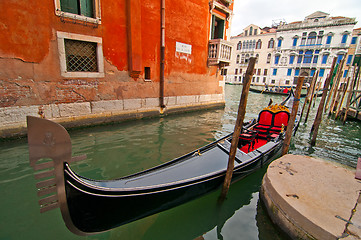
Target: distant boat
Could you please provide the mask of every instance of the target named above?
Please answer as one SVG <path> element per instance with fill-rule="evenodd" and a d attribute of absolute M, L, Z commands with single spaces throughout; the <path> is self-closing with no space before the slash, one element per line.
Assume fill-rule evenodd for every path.
<path fill-rule="evenodd" d="M 248 89 L 252 92 L 264 94 L 281 95 L 285 96 L 289 95 L 289 91 L 287 92 L 282 92 L 284 91 L 279 92 L 267 90 L 262 89 L 264 90 L 253 88 Z M 317 93 L 317 97 L 323 96 L 322 95 L 322 91 L 320 91 Z M 301 93 L 300 97 L 306 97 L 307 93 Z"/>
<path fill-rule="evenodd" d="M 49 120 L 27 116 L 29 155 L 30 164 L 37 172 L 35 178 L 43 181 L 37 183 L 38 195 L 46 197 L 39 200 L 40 212 L 44 212 L 60 206 L 63 219 L 69 230 L 78 235 L 88 235 L 106 231 L 119 226 L 174 207 L 218 189 L 222 185 L 226 173 L 232 136 L 231 134 L 173 160 L 147 170 L 114 180 L 91 180 L 77 174 L 70 168 L 69 163 L 86 158 L 84 157 L 72 157 L 72 146 L 69 134 L 62 126 Z M 289 115 L 294 99 L 292 90 L 287 98 L 273 110 L 269 106 L 260 113 L 258 119 L 248 122 L 244 127 L 237 150 L 232 181 L 240 179 L 268 163 L 280 155 L 285 133 L 283 129 L 287 127 Z M 294 132 L 299 122 L 296 118 Z"/>

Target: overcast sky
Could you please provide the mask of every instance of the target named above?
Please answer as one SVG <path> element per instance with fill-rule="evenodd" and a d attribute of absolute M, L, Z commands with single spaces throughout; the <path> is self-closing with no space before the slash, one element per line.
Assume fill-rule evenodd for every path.
<path fill-rule="evenodd" d="M 231 28 L 231 35 L 234 36 L 240 34 L 243 30 L 246 27 L 250 24 L 254 24 L 262 28 L 268 26 L 272 26 L 272 21 L 281 19 L 289 23 L 296 21 L 302 21 L 307 16 L 317 11 L 321 11 L 330 14 L 330 16 L 342 16 L 356 18 L 357 23 L 356 28 L 361 27 L 361 0 L 284 0 L 234 0 L 234 13 Z"/>

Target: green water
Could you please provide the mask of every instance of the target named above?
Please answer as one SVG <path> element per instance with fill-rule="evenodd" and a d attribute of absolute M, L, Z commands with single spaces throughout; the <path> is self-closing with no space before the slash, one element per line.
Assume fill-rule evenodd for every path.
<path fill-rule="evenodd" d="M 26 139 L 0 143 L 0 240 L 17 239 L 104 239 L 194 239 L 200 237 L 207 239 L 286 239 L 271 224 L 259 202 L 259 188 L 266 169 L 262 169 L 231 186 L 228 198 L 220 209 L 216 204 L 219 192 L 215 192 L 172 209 L 117 228 L 108 232 L 86 237 L 79 237 L 69 232 L 63 222 L 59 209 L 40 214 L 38 206 L 33 172 L 29 165 Z M 74 155 L 87 153 L 88 159 L 71 165 L 77 173 L 90 178 L 101 179 L 111 179 L 121 177 L 159 164 L 186 153 L 233 131 L 242 86 L 226 85 L 226 107 L 222 109 L 189 113 L 158 118 L 133 121 L 119 124 L 70 131 L 73 147 Z M 342 163 L 352 168 L 356 167 L 357 157 L 361 156 L 361 123 L 349 121 L 346 125 L 325 116 L 319 131 L 319 136 L 315 147 L 311 148 L 309 144 L 310 138 L 309 133 L 318 105 L 312 111 L 307 124 L 302 123 L 292 141 L 290 153 L 308 155 Z M 256 117 L 258 112 L 268 103 L 270 96 L 250 93 L 248 101 L 246 119 L 249 120 Z M 275 103 L 283 99 L 279 96 L 271 96 Z"/>

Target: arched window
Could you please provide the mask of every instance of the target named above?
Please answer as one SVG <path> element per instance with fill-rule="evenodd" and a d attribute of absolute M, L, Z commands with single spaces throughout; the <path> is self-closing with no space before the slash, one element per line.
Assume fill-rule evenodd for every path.
<path fill-rule="evenodd" d="M 271 38 L 268 43 L 268 48 L 274 48 L 274 40 L 275 39 Z"/>
<path fill-rule="evenodd" d="M 283 38 L 281 37 L 279 38 L 278 39 L 277 47 L 281 47 L 282 46 L 282 42 Z"/>
<path fill-rule="evenodd" d="M 245 62 L 248 63 L 250 57 L 249 54 L 246 54 L 245 57 Z"/>
<path fill-rule="evenodd" d="M 257 42 L 256 47 L 256 49 L 261 49 L 262 46 L 262 42 L 260 38 Z"/>
<path fill-rule="evenodd" d="M 236 60 L 236 64 L 238 64 L 240 59 L 240 55 L 237 55 Z"/>
<path fill-rule="evenodd" d="M 242 48 L 242 42 L 240 40 L 237 45 L 237 50 L 241 50 Z"/>
<path fill-rule="evenodd" d="M 312 32 L 310 33 L 309 34 L 307 40 L 307 45 L 315 45 L 316 43 L 316 38 L 317 34 L 316 32 Z"/>
<path fill-rule="evenodd" d="M 256 46 L 256 41 L 254 39 L 252 42 L 252 48 L 254 49 Z"/>
<path fill-rule="evenodd" d="M 253 33 L 253 27 L 250 27 L 250 34 L 248 35 L 252 35 Z"/>
<path fill-rule="evenodd" d="M 271 61 L 271 54 L 270 52 L 267 56 L 267 63 L 270 63 Z"/>
<path fill-rule="evenodd" d="M 260 54 L 256 54 L 256 63 L 258 63 L 259 55 Z"/>
<path fill-rule="evenodd" d="M 304 56 L 303 63 L 310 63 L 312 62 L 313 52 L 311 50 L 307 50 L 309 51 L 306 51 Z"/>

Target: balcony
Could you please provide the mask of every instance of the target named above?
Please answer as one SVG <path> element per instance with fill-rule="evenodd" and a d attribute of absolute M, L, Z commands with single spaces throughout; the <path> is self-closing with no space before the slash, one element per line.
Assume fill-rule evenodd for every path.
<path fill-rule="evenodd" d="M 221 39 L 213 39 L 209 41 L 208 64 L 211 65 L 216 65 L 223 64 L 227 66 L 228 66 L 231 61 L 232 44 L 229 42 L 225 40 Z"/>

